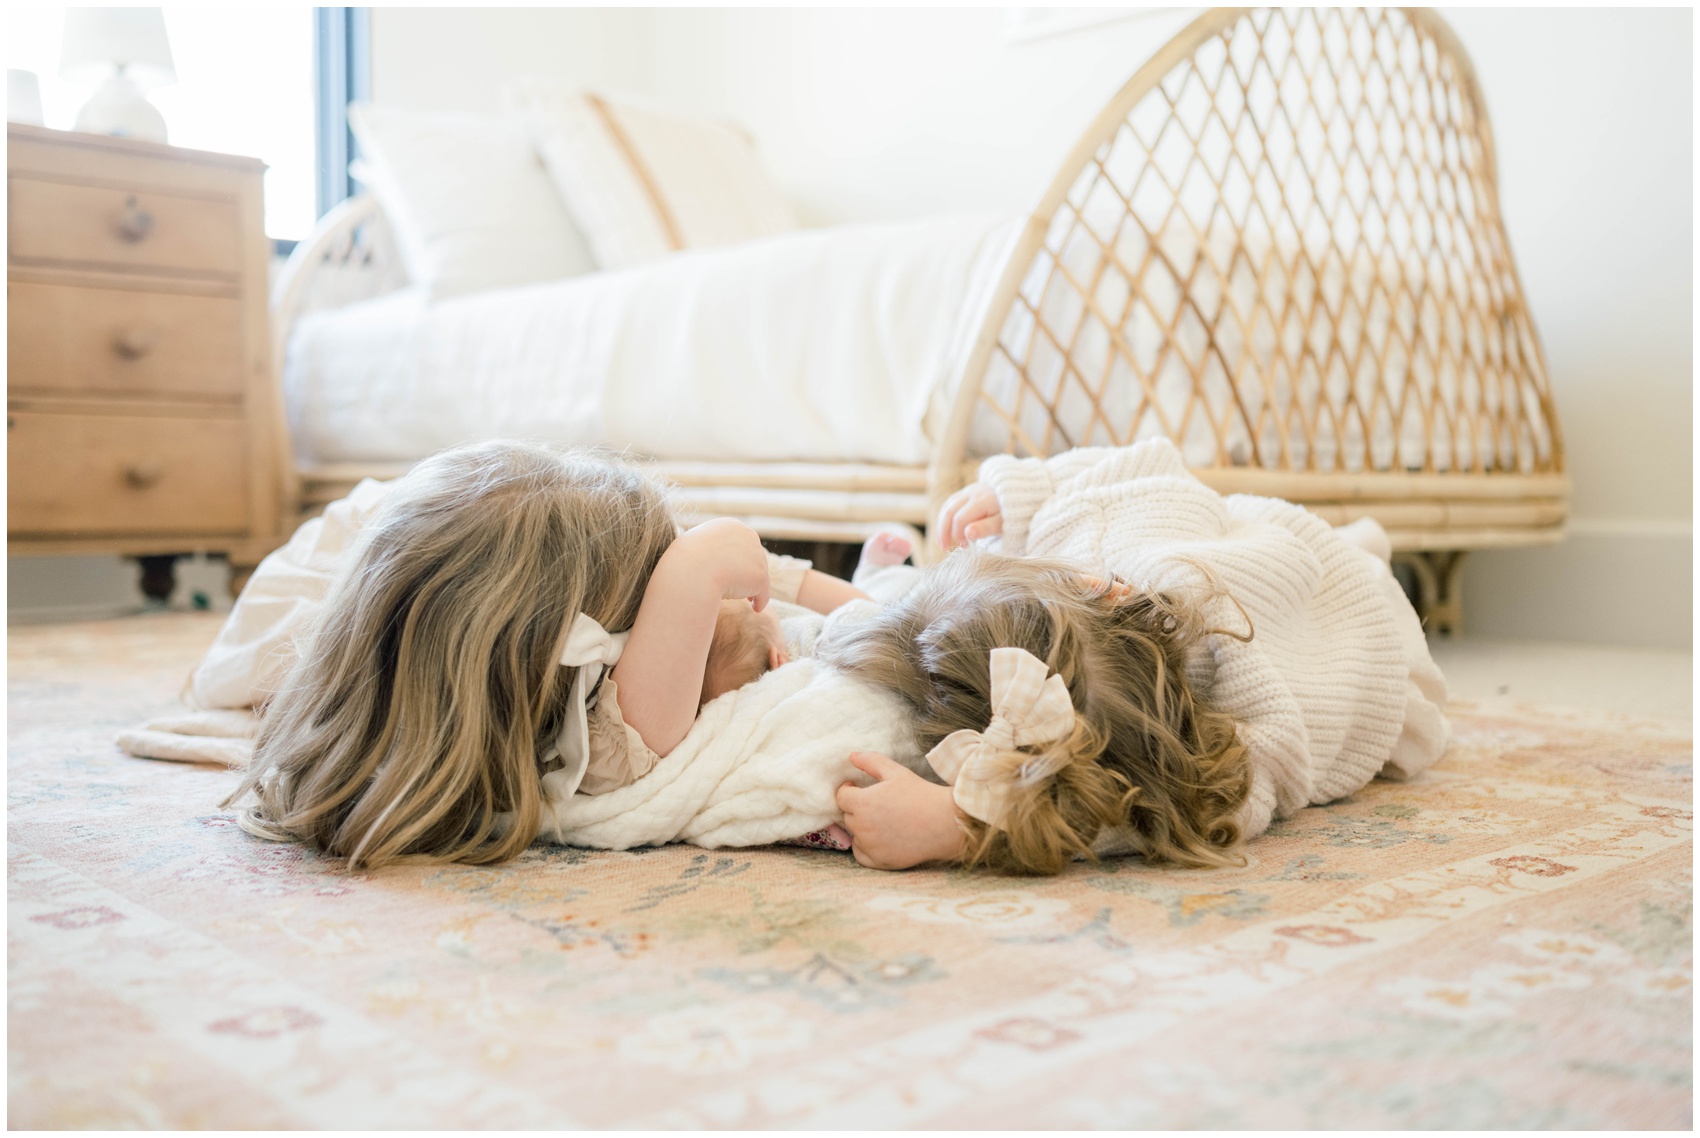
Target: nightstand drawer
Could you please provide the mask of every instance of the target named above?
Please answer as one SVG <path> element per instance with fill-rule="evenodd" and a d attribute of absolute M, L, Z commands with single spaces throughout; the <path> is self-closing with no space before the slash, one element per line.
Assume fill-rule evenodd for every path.
<path fill-rule="evenodd" d="M 12 280 L 9 284 L 8 384 L 12 391 L 237 398 L 243 388 L 242 359 L 243 330 L 241 304 L 235 298 L 73 286 Z"/>
<path fill-rule="evenodd" d="M 14 412 L 8 414 L 9 534 L 74 536 L 160 533 L 232 534 L 245 532 L 248 511 L 243 422 L 235 419 Z"/>
<path fill-rule="evenodd" d="M 9 178 L 9 223 L 10 257 L 16 262 L 73 266 L 113 266 L 175 273 L 234 276 L 241 265 L 236 206 L 229 200 L 48 180 L 16 175 Z"/>

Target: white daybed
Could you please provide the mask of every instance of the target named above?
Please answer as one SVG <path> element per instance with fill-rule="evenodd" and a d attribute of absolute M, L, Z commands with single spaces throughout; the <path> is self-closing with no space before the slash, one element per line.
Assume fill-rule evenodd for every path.
<path fill-rule="evenodd" d="M 770 537 L 849 541 L 890 520 L 922 527 L 987 452 L 1038 454 L 1166 434 L 1211 486 L 1298 500 L 1333 522 L 1375 516 L 1416 571 L 1425 615 L 1442 627 L 1459 627 L 1458 568 L 1462 550 L 1557 540 L 1570 489 L 1546 369 L 1499 216 L 1492 136 L 1471 65 L 1448 27 L 1428 10 L 1219 10 L 1206 12 L 1143 66 L 1089 126 L 1030 215 L 792 233 L 730 248 L 684 253 L 641 267 L 426 304 L 408 285 L 375 200 L 357 197 L 330 213 L 290 260 L 275 299 L 276 353 L 296 436 L 295 505 L 309 513 L 365 476 L 391 477 L 442 444 L 502 434 L 625 447 L 679 484 L 687 511 L 742 516 Z"/>

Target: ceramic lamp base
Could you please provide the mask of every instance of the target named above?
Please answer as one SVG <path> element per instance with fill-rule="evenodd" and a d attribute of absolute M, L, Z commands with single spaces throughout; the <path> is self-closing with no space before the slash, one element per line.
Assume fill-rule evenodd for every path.
<path fill-rule="evenodd" d="M 105 80 L 79 112 L 74 127 L 79 131 L 161 142 L 167 141 L 166 123 L 159 110 L 149 103 L 138 86 L 121 73 Z"/>

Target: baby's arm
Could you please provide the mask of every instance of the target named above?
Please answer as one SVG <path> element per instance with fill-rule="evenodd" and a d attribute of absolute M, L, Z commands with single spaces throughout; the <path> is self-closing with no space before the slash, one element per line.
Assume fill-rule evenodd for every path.
<path fill-rule="evenodd" d="M 871 536 L 864 544 L 852 583 L 812 570 L 805 574 L 796 602 L 824 615 L 832 612 L 853 600 L 879 601 L 853 582 L 863 580 L 865 575 L 902 564 L 911 555 L 912 547 L 908 539 L 894 532 L 882 531 Z"/>
<path fill-rule="evenodd" d="M 866 788 L 847 781 L 837 791 L 836 800 L 845 817 L 843 825 L 851 836 L 853 854 L 862 865 L 879 869 L 903 869 L 934 861 L 956 862 L 963 857 L 965 839 L 951 787 L 928 782 L 886 756 L 870 752 L 855 752 L 849 757 L 853 765 L 876 780 Z"/>
<path fill-rule="evenodd" d="M 825 616 L 851 600 L 870 599 L 864 592 L 839 579 L 812 569 L 806 560 L 769 553 L 767 557 L 772 583 L 772 596 L 777 599 L 796 604 Z"/>
<path fill-rule="evenodd" d="M 759 612 L 767 605 L 769 586 L 767 561 L 758 536 L 750 528 L 730 519 L 718 519 L 698 526 L 681 535 L 662 557 L 648 583 L 628 641 L 611 676 L 617 685 L 621 717 L 659 757 L 667 755 L 684 737 L 697 716 L 707 658 L 722 598 L 749 597 Z"/>
<path fill-rule="evenodd" d="M 821 614 L 829 614 L 841 606 L 854 600 L 872 600 L 868 594 L 848 582 L 810 568 L 805 575 L 797 594 L 797 604 Z"/>

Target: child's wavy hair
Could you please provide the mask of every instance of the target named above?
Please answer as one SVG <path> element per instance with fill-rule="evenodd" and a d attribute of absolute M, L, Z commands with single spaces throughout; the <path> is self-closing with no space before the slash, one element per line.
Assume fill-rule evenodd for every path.
<path fill-rule="evenodd" d="M 999 828 L 965 817 L 967 863 L 1009 872 L 1054 874 L 1077 856 L 1093 857 L 1094 842 L 1108 829 L 1127 826 L 1133 846 L 1149 860 L 1192 866 L 1240 864 L 1233 850 L 1241 836 L 1233 816 L 1250 793 L 1250 766 L 1231 719 L 1199 697 L 1187 681 L 1186 656 L 1208 632 L 1196 614 L 1199 605 L 1176 595 L 1142 593 L 1087 577 L 1063 563 L 965 550 L 933 568 L 909 595 L 871 620 L 831 631 L 819 647 L 820 658 L 892 690 L 914 708 L 919 745 L 927 751 L 957 729 L 985 730 L 991 718 L 990 653 L 996 647 L 1022 647 L 1066 682 L 1077 713 L 1074 731 L 1060 742 L 1001 755 L 1008 790 L 1007 811 Z M 1021 778 L 1023 764 L 1059 770 L 1046 781 Z M 1249 629 L 1229 634 L 1249 639 Z"/>
<path fill-rule="evenodd" d="M 557 665 L 572 618 L 583 611 L 612 632 L 631 627 L 652 570 L 675 537 L 676 527 L 661 489 L 634 470 L 600 458 L 514 443 L 490 443 L 446 451 L 422 462 L 391 490 L 361 535 L 349 565 L 333 583 L 300 656 L 265 714 L 249 774 L 227 804 L 252 791 L 255 800 L 241 815 L 244 828 L 264 838 L 301 842 L 364 869 L 401 861 L 495 863 L 516 855 L 534 840 L 541 809 L 539 755 L 560 730 L 574 670 Z"/>

